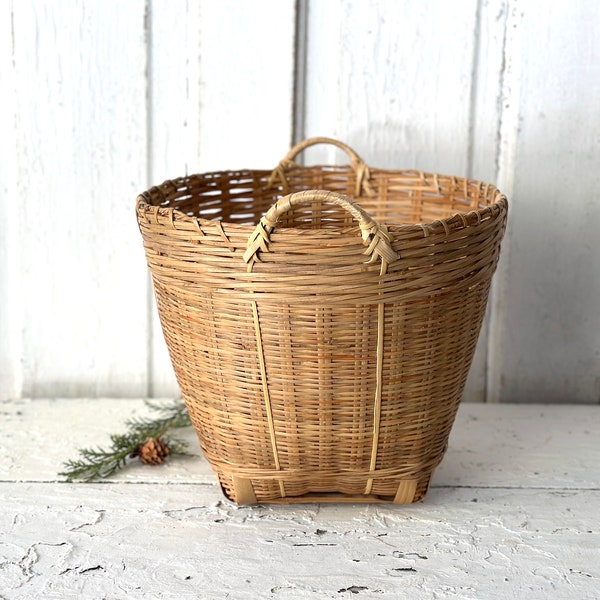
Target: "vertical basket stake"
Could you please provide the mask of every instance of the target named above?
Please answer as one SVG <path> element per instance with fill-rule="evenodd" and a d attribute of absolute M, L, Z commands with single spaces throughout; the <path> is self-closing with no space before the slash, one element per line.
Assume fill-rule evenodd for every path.
<path fill-rule="evenodd" d="M 263 395 L 267 417 L 275 467 L 277 471 L 281 470 L 275 434 L 275 429 L 267 378 L 266 367 L 262 342 L 262 338 L 257 304 L 256 300 L 251 300 L 253 317 L 259 362 L 262 383 Z M 282 497 L 286 496 L 284 484 L 282 479 L 278 480 L 280 492 Z M 247 271 L 251 273 L 254 261 L 248 263 Z"/>
<path fill-rule="evenodd" d="M 374 473 L 376 466 L 379 439 L 381 416 L 381 408 L 383 369 L 383 354 L 385 307 L 385 303 L 379 303 L 378 308 L 376 360 L 376 383 L 373 422 L 373 438 L 369 471 Z M 366 495 L 371 494 L 373 482 L 373 477 L 370 477 L 367 482 L 365 490 Z M 387 264 L 385 260 L 381 260 L 380 276 L 384 276 L 387 272 Z"/>

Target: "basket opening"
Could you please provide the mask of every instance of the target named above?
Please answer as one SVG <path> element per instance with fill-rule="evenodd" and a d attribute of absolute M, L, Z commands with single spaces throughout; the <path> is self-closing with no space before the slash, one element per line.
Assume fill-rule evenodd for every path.
<path fill-rule="evenodd" d="M 360 204 L 373 218 L 386 225 L 420 224 L 443 220 L 460 213 L 465 214 L 485 209 L 495 202 L 499 193 L 494 187 L 475 180 L 422 173 L 417 171 L 391 171 L 372 169 L 370 181 L 376 195 L 356 198 L 354 172 L 347 167 L 311 167 L 292 169 L 288 175 L 288 189 L 268 187 L 270 171 L 227 171 L 190 176 L 166 182 L 144 194 L 149 205 L 174 209 L 190 217 L 254 226 L 273 204 L 285 194 L 310 189 L 327 189 L 348 195 Z M 279 226 L 309 229 L 347 228 L 353 224 L 351 215 L 338 207 L 316 201 L 309 205 L 296 207 L 280 219 Z"/>

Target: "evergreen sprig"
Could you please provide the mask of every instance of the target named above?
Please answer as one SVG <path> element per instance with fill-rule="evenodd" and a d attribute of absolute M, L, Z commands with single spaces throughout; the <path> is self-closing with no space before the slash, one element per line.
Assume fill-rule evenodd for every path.
<path fill-rule="evenodd" d="M 167 444 L 170 454 L 185 454 L 186 442 L 169 436 L 170 430 L 190 426 L 191 422 L 186 407 L 182 401 L 176 401 L 170 404 L 160 404 L 148 400 L 144 403 L 159 414 L 155 417 L 137 417 L 126 421 L 127 433 L 110 435 L 111 444 L 108 449 L 100 448 L 84 448 L 79 450 L 80 458 L 75 460 L 71 459 L 63 463 L 64 470 L 58 474 L 66 477 L 68 481 L 78 480 L 87 482 L 111 476 L 116 472 L 126 466 L 130 457 L 136 454 L 141 445 L 150 438 L 159 439 Z"/>

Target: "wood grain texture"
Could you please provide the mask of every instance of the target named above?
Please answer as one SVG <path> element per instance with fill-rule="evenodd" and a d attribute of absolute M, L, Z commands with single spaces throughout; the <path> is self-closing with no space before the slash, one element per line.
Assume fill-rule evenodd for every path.
<path fill-rule="evenodd" d="M 12 206 L 19 205 L 19 215 L 11 221 L 20 233 L 9 252 L 20 256 L 21 266 L 13 281 L 20 304 L 14 335 L 20 337 L 23 392 L 28 395 L 59 394 L 66 395 L 139 394 L 145 390 L 146 334 L 144 265 L 131 203 L 145 175 L 146 87 L 145 79 L 144 2 L 134 1 L 121 6 L 113 3 L 13 3 L 13 55 L 18 112 L 16 123 L 16 156 L 19 182 L 17 194 L 5 200 Z"/>
<path fill-rule="evenodd" d="M 140 400 L 40 400 L 0 403 L 0 504 L 0 587 L 6 600 L 62 597 L 111 598 L 294 598 L 399 598 L 448 599 L 511 598 L 595 600 L 600 576 L 600 532 L 597 519 L 600 448 L 596 442 L 600 418 L 599 407 L 480 405 L 462 405 L 444 462 L 425 502 L 408 507 L 377 505 L 315 505 L 234 507 L 209 480 L 204 462 L 190 458 L 176 460 L 160 467 L 137 467 L 99 484 L 64 484 L 56 481 L 56 466 L 78 446 L 104 442 L 100 433 L 118 429 L 118 419 L 144 411 Z"/>
<path fill-rule="evenodd" d="M 552 1 L 542 15 L 528 2 L 513 2 L 512 42 L 507 48 L 507 75 L 511 84 L 503 96 L 503 107 L 511 128 L 503 132 L 502 162 L 506 163 L 498 184 L 512 189 L 513 200 L 506 243 L 507 252 L 501 262 L 498 283 L 499 300 L 495 305 L 495 341 L 490 363 L 497 400 L 508 402 L 563 402 L 598 403 L 600 399 L 600 347 L 599 324 L 600 272 L 597 240 L 600 229 L 600 206 L 596 200 L 600 177 L 598 168 L 600 141 L 597 124 L 600 119 L 600 39 L 598 35 L 600 8 L 596 3 L 566 3 Z"/>

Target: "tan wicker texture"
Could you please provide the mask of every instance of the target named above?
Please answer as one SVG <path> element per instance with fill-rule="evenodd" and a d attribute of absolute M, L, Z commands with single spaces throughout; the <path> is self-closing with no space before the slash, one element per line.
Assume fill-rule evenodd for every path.
<path fill-rule="evenodd" d="M 297 145 L 274 171 L 228 171 L 183 177 L 154 187 L 137 197 L 137 216 L 154 285 L 162 327 L 181 390 L 205 454 L 215 470 L 226 496 L 240 504 L 261 502 L 352 501 L 411 503 L 424 497 L 433 471 L 443 456 L 475 348 L 506 223 L 507 200 L 495 187 L 477 181 L 412 171 L 371 169 L 351 150 L 337 141 L 318 138 Z M 348 151 L 352 165 L 300 167 L 292 161 L 307 145 L 330 142 Z"/>

